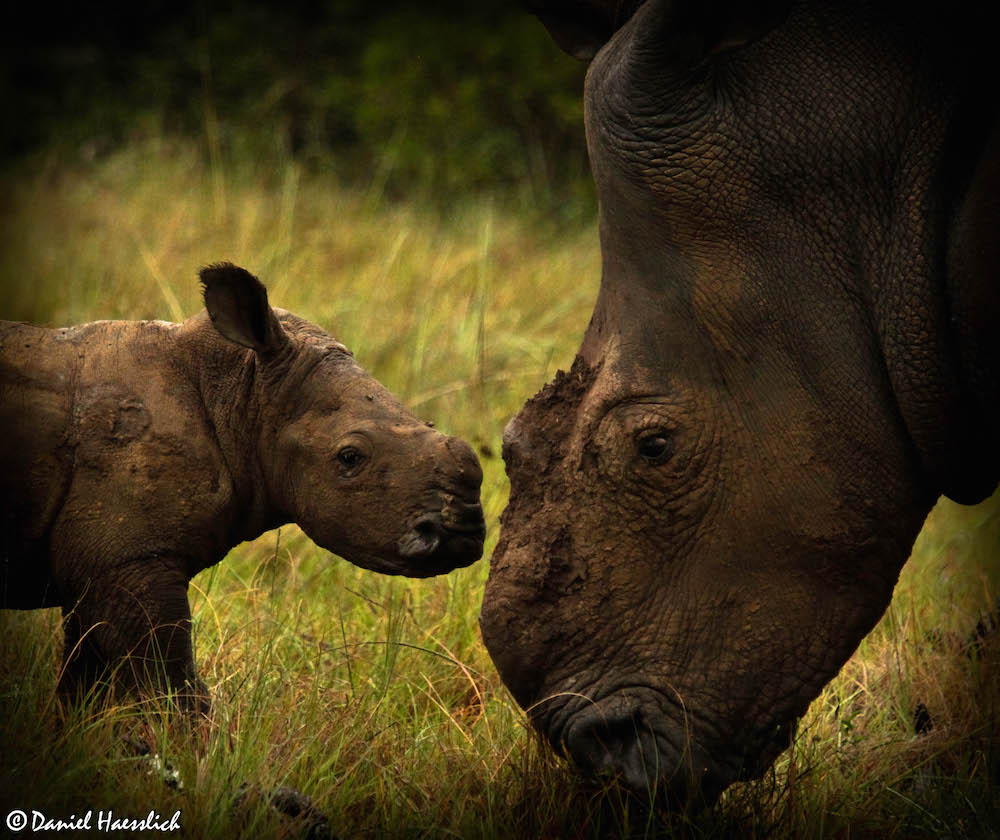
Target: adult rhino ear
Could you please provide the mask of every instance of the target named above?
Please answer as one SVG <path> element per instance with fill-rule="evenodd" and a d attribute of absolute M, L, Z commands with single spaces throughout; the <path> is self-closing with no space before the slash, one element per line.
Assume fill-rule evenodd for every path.
<path fill-rule="evenodd" d="M 269 354 L 287 345 L 288 337 L 269 305 L 265 287 L 256 277 L 244 269 L 227 262 L 220 262 L 201 269 L 199 275 L 203 288 L 204 303 L 214 327 L 223 336 L 229 340 L 254 350 L 259 354 Z"/>
<path fill-rule="evenodd" d="M 557 44 L 566 52 L 581 60 L 590 60 L 641 4 L 643 0 L 631 0 L 627 3 L 620 0 L 523 0 L 523 5 L 541 21 Z"/>
<path fill-rule="evenodd" d="M 782 22 L 792 4 L 792 0 L 644 0 L 525 0 L 525 4 L 544 24 L 556 42 L 568 53 L 582 59 L 591 59 L 609 39 L 642 8 L 641 16 L 636 22 L 635 38 L 647 45 L 657 44 L 669 53 L 672 44 L 683 44 L 675 56 L 683 63 L 693 63 L 711 54 L 741 46 L 762 36 Z"/>
<path fill-rule="evenodd" d="M 786 17 L 792 4 L 791 0 L 720 0 L 699 3 L 700 2 L 665 2 L 666 7 L 675 7 L 677 17 L 676 24 L 679 30 L 689 29 L 702 41 L 702 57 L 740 47 L 762 37 L 782 23 Z"/>

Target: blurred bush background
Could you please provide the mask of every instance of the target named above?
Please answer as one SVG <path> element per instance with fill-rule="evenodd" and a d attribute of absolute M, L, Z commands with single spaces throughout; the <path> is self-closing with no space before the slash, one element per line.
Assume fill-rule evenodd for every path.
<path fill-rule="evenodd" d="M 206 155 L 293 156 L 304 164 L 333 171 L 345 186 L 374 184 L 392 194 L 420 192 L 442 201 L 480 189 L 511 191 L 553 208 L 590 195 L 580 96 L 586 66 L 555 50 L 542 26 L 515 3 L 368 3 L 357 0 L 262 2 L 166 0 L 129 4 L 118 2 L 55 7 L 44 3 L 20 8 L 3 35 L 5 57 L 0 88 L 7 117 L 0 125 L 0 146 L 8 159 L 33 153 L 40 147 L 92 157 L 149 137 L 180 136 L 198 138 Z"/>

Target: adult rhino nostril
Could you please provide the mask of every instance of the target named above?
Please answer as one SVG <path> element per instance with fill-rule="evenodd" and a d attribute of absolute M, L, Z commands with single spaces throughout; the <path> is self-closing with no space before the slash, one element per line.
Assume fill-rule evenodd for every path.
<path fill-rule="evenodd" d="M 676 746 L 684 736 L 677 732 L 669 739 L 662 729 L 653 730 L 640 711 L 620 707 L 612 711 L 593 709 L 580 713 L 567 729 L 563 741 L 567 756 L 586 774 L 604 777 L 615 777 L 637 796 L 652 798 L 665 795 L 672 808 L 699 808 L 712 803 L 724 787 L 717 765 L 700 747 L 689 742 L 682 750 Z"/>
<path fill-rule="evenodd" d="M 418 559 L 430 556 L 438 549 L 441 541 L 441 525 L 431 518 L 425 518 L 420 520 L 398 540 L 397 546 L 401 556 L 410 559 Z"/>
<path fill-rule="evenodd" d="M 639 738 L 635 720 L 630 717 L 616 720 L 601 716 L 577 723 L 566 735 L 565 744 L 570 757 L 581 770 L 588 773 L 603 776 L 614 776 L 622 774 Z"/>
<path fill-rule="evenodd" d="M 678 774 L 678 756 L 663 739 L 657 737 L 639 714 L 622 713 L 602 714 L 596 709 L 569 727 L 564 740 L 566 751 L 574 764 L 587 775 L 618 778 L 628 789 L 641 796 L 654 795 L 655 790 L 665 784 L 674 789 L 681 780 Z"/>

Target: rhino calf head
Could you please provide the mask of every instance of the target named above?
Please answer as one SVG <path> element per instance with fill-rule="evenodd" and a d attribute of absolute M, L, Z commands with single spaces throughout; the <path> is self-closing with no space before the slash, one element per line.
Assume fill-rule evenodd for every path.
<path fill-rule="evenodd" d="M 478 494 L 483 475 L 475 454 L 463 440 L 438 433 L 428 424 L 418 420 L 389 392 L 361 368 L 342 344 L 315 326 L 291 314 L 270 309 L 263 285 L 244 270 L 224 264 L 201 270 L 207 313 L 218 333 L 251 351 L 256 390 L 254 402 L 257 461 L 272 504 L 282 519 L 296 522 L 317 544 L 362 567 L 388 574 L 424 577 L 445 573 L 479 559 L 486 531 Z"/>
<path fill-rule="evenodd" d="M 0 557 L 0 608 L 63 607 L 66 631 L 65 662 L 59 687 L 65 692 L 87 691 L 112 669 L 135 686 L 177 689 L 187 707 L 206 708 L 207 694 L 194 669 L 187 590 L 190 577 L 221 560 L 233 546 L 289 521 L 298 523 L 317 544 L 362 567 L 387 574 L 427 577 L 468 565 L 481 556 L 486 528 L 478 496 L 483 473 L 470 446 L 419 421 L 357 364 L 346 348 L 318 326 L 269 306 L 264 286 L 244 269 L 221 263 L 201 271 L 206 310 L 182 323 L 105 321 L 56 330 L 0 321 Z"/>

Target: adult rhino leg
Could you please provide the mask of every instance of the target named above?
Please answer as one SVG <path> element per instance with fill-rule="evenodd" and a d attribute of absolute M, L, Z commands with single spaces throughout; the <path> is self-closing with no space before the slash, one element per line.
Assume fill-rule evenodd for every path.
<path fill-rule="evenodd" d="M 207 689 L 197 676 L 193 656 L 190 609 L 187 598 L 188 578 L 181 569 L 182 564 L 157 557 L 132 562 L 100 577 L 92 578 L 75 590 L 63 609 L 65 630 L 64 663 L 59 685 L 60 693 L 71 700 L 84 696 L 105 679 L 122 688 L 161 695 L 173 690 L 183 711 L 207 714 L 210 707 Z"/>
<path fill-rule="evenodd" d="M 99 682 L 108 675 L 107 663 L 103 660 L 99 648 L 90 637 L 90 627 L 84 627 L 84 623 L 77 611 L 72 606 L 62 606 L 64 638 L 63 661 L 58 683 L 58 691 L 64 701 L 71 705 L 81 702 L 93 691 L 98 689 Z"/>

